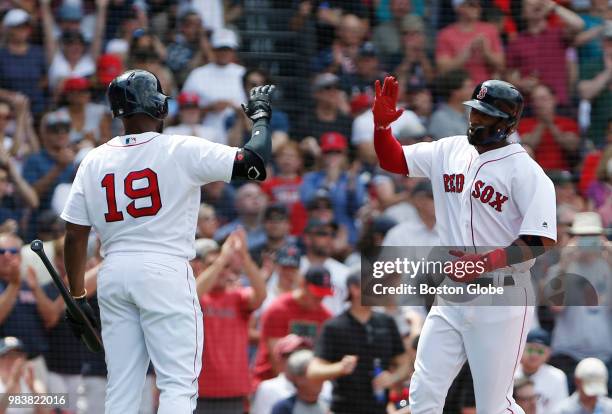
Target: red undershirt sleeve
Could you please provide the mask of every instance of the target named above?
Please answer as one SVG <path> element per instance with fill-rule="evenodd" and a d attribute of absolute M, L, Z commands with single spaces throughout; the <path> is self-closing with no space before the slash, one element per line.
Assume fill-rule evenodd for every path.
<path fill-rule="evenodd" d="M 408 175 L 409 171 L 402 146 L 392 134 L 390 128 L 381 129 L 375 128 L 374 137 L 374 146 L 381 168 L 390 172 L 404 175 Z"/>

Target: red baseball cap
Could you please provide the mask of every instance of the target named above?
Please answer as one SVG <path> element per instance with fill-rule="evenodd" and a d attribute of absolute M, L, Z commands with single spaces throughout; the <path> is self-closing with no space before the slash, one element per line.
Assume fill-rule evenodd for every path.
<path fill-rule="evenodd" d="M 313 266 L 309 268 L 304 277 L 308 289 L 315 297 L 321 298 L 333 295 L 333 289 L 331 281 L 331 274 L 324 266 Z"/>
<path fill-rule="evenodd" d="M 325 132 L 320 138 L 320 146 L 323 153 L 327 152 L 336 151 L 343 151 L 347 149 L 347 140 L 345 136 L 338 132 Z"/>
<path fill-rule="evenodd" d="M 97 63 L 97 77 L 101 85 L 107 86 L 114 79 L 118 76 L 123 72 L 123 63 L 120 57 L 116 55 L 112 54 L 104 54 L 99 57 Z"/>
<path fill-rule="evenodd" d="M 177 100 L 180 106 L 198 106 L 199 104 L 199 96 L 195 93 L 187 92 L 183 92 L 178 95 Z"/>
<path fill-rule="evenodd" d="M 278 340 L 273 349 L 273 354 L 279 359 L 286 357 L 292 353 L 300 349 L 312 349 L 313 344 L 311 340 L 307 338 L 299 336 L 295 334 L 290 334 Z"/>
<path fill-rule="evenodd" d="M 78 91 L 88 90 L 90 86 L 90 82 L 86 78 L 80 77 L 73 77 L 65 80 L 63 86 L 63 92 L 66 93 Z"/>

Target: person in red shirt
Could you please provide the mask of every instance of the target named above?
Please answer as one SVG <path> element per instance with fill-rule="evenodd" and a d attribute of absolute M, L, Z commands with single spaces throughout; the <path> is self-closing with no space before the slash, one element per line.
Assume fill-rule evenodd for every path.
<path fill-rule="evenodd" d="M 262 191 L 267 195 L 270 203 L 279 203 L 285 205 L 290 212 L 291 234 L 296 235 L 300 234 L 306 223 L 307 216 L 303 205 L 300 200 L 299 190 L 302 180 L 303 156 L 297 143 L 293 141 L 289 141 L 279 145 L 275 157 L 276 174 L 261 184 Z"/>
<path fill-rule="evenodd" d="M 577 153 L 580 142 L 577 122 L 573 119 L 556 115 L 556 108 L 557 100 L 552 89 L 544 84 L 540 84 L 533 89 L 531 96 L 531 100 L 535 117 L 524 118 L 520 123 L 518 129 L 522 141 L 532 147 L 535 152 L 535 159 L 544 170 L 570 170 Z"/>
<path fill-rule="evenodd" d="M 279 372 L 279 365 L 270 351 L 279 339 L 291 333 L 310 339 L 314 342 L 324 321 L 330 318 L 331 314 L 321 303 L 324 297 L 331 296 L 333 292 L 330 272 L 323 266 L 311 266 L 302 280 L 298 289 L 280 296 L 269 306 L 262 316 L 261 321 L 261 336 L 253 373 L 254 377 L 253 389 L 256 389 L 261 381 L 275 377 Z"/>
<path fill-rule="evenodd" d="M 480 21 L 481 13 L 480 0 L 454 0 L 453 4 L 457 15 L 457 22 L 446 27 L 438 35 L 435 55 L 438 68 L 441 74 L 460 69 L 467 70 L 473 82 L 479 83 L 497 76 L 495 75 L 504 69 L 504 56 L 501 39 L 498 30 L 493 24 Z"/>
<path fill-rule="evenodd" d="M 240 228 L 230 234 L 219 251 L 210 251 L 203 258 L 205 269 L 196 279 L 196 287 L 204 317 L 204 344 L 202 368 L 199 378 L 199 395 L 196 414 L 209 413 L 243 413 L 245 400 L 251 391 L 248 364 L 248 323 L 251 313 L 258 308 L 266 297 L 265 281 L 259 269 L 248 253 L 246 232 Z M 238 269 L 243 269 L 250 284 L 248 288 L 239 286 L 239 273 Z"/>

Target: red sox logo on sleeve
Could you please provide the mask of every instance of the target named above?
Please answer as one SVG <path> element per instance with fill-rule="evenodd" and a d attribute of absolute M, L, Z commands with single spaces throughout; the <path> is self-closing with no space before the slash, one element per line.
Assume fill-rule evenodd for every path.
<path fill-rule="evenodd" d="M 471 194 L 473 198 L 480 200 L 483 204 L 487 204 L 487 203 L 497 211 L 502 213 L 502 207 L 504 203 L 508 200 L 508 197 L 497 191 L 490 185 L 484 185 L 487 184 L 480 180 L 479 180 L 474 183 L 474 188 Z M 495 194 L 495 200 L 492 199 Z"/>
<path fill-rule="evenodd" d="M 479 91 L 477 95 L 477 99 L 481 100 L 485 97 L 487 92 L 487 88 L 486 86 L 482 86 Z"/>

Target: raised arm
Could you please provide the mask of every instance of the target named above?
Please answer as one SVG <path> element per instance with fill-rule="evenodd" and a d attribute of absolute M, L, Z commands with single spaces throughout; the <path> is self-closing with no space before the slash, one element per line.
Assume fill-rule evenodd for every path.
<path fill-rule="evenodd" d="M 398 89 L 398 81 L 390 76 L 385 78 L 382 88 L 378 79 L 375 84 L 376 93 L 372 111 L 373 111 L 375 128 L 374 135 L 374 146 L 381 168 L 390 172 L 404 175 L 408 175 L 408 168 L 404 153 L 401 145 L 392 134 L 390 124 L 399 118 L 403 114 L 403 109 L 397 109 Z"/>
<path fill-rule="evenodd" d="M 50 65 L 53 60 L 58 48 L 58 43 L 55 37 L 54 32 L 54 26 L 55 22 L 53 16 L 50 3 L 50 0 L 40 0 L 41 14 L 43 26 L 44 40 L 44 45 L 47 64 Z"/>
<path fill-rule="evenodd" d="M 244 179 L 260 181 L 264 181 L 266 177 L 266 165 L 270 161 L 272 149 L 271 140 L 271 132 L 269 126 L 272 111 L 270 103 L 272 95 L 275 89 L 273 85 L 258 86 L 251 90 L 248 103 L 243 108 L 248 117 L 254 122 L 250 140 L 237 152 L 232 173 L 232 178 Z"/>
<path fill-rule="evenodd" d="M 96 16 L 94 34 L 90 50 L 90 53 L 93 60 L 96 61 L 100 55 L 102 50 L 104 39 L 104 34 L 106 26 L 107 15 L 107 11 L 109 0 L 96 0 Z"/>

